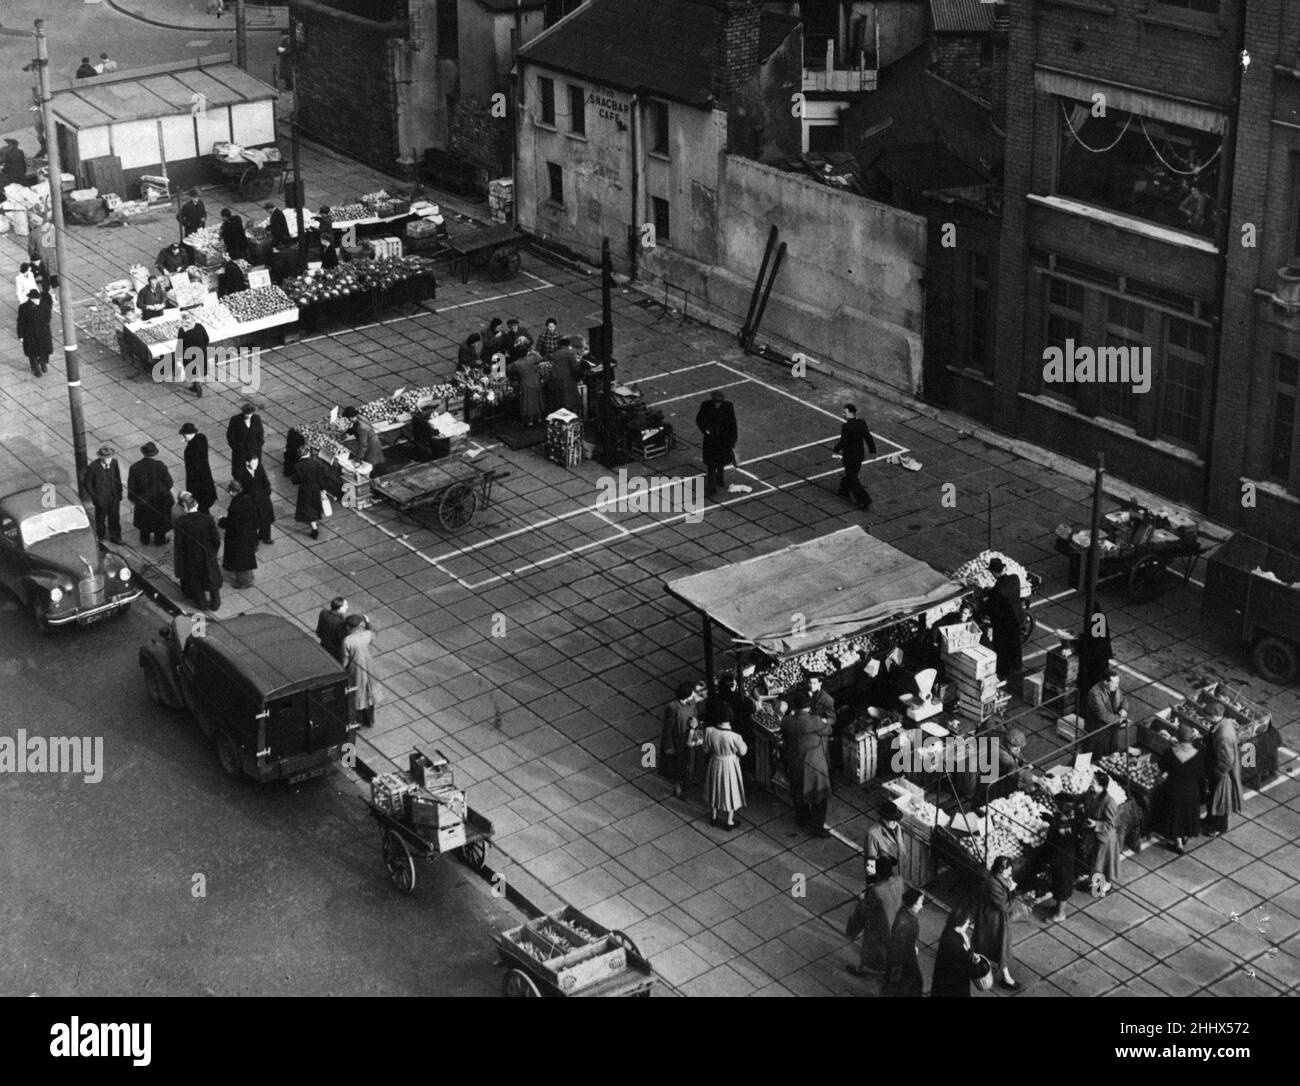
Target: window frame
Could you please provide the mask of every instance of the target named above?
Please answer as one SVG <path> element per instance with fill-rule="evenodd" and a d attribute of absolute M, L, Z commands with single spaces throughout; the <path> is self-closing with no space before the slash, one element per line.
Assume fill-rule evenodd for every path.
<path fill-rule="evenodd" d="M 1300 452 L 1297 448 L 1297 437 L 1300 432 L 1300 359 L 1275 350 L 1273 354 L 1273 400 L 1270 418 L 1269 440 L 1264 473 L 1266 478 L 1283 486 L 1290 492 L 1296 492 L 1295 479 L 1297 462 L 1300 462 Z M 1278 408 L 1284 389 L 1288 390 L 1291 403 L 1291 418 L 1287 424 L 1290 431 L 1286 459 L 1286 475 L 1278 474 L 1274 469 L 1278 438 Z M 1284 362 L 1294 363 L 1297 372 L 1294 383 L 1283 383 L 1281 370 Z"/>
<path fill-rule="evenodd" d="M 541 126 L 552 130 L 556 129 L 555 102 L 555 81 L 551 77 L 538 75 L 538 101 L 539 109 L 537 123 Z"/>
<path fill-rule="evenodd" d="M 546 163 L 548 182 L 548 195 L 547 202 L 553 206 L 565 207 L 564 192 L 563 166 L 559 163 L 548 161 Z M 556 195 L 557 187 L 559 195 Z"/>
<path fill-rule="evenodd" d="M 1211 334 L 1202 325 L 1169 315 L 1163 315 L 1162 340 L 1163 354 L 1158 360 L 1159 392 L 1157 435 L 1159 439 L 1193 451 L 1199 455 L 1208 423 L 1211 375 Z M 1188 365 L 1196 365 L 1200 367 L 1199 413 L 1197 419 L 1198 441 L 1190 444 L 1182 434 L 1175 434 L 1166 425 L 1166 417 L 1169 411 L 1175 383 L 1171 375 L 1171 363 L 1176 360 Z M 1205 334 L 1205 351 L 1198 356 L 1192 347 L 1183 347 L 1173 341 L 1174 321 L 1187 325 L 1190 330 L 1200 329 Z M 1152 378 L 1154 383 L 1157 375 L 1153 373 Z M 1179 388 L 1188 386 L 1180 383 Z M 1187 417 L 1184 411 L 1179 414 Z"/>
<path fill-rule="evenodd" d="M 651 216 L 655 231 L 655 246 L 671 245 L 671 205 L 669 199 L 652 195 L 650 199 L 651 203 Z"/>
<path fill-rule="evenodd" d="M 648 103 L 649 117 L 648 129 L 651 135 L 651 143 L 648 149 L 649 154 L 671 161 L 671 120 L 670 105 L 666 100 L 651 98 Z"/>
<path fill-rule="evenodd" d="M 992 377 L 994 351 L 990 351 L 990 334 L 992 323 L 992 261 L 987 253 L 974 251 L 969 254 L 967 270 L 969 288 L 968 293 L 969 301 L 965 349 L 967 365 L 973 370 L 986 377 Z M 979 295 L 983 296 L 982 307 L 977 301 Z M 977 328 L 982 328 L 982 335 L 977 334 Z M 984 266 L 981 274 L 980 261 Z"/>
<path fill-rule="evenodd" d="M 585 109 L 587 92 L 585 87 L 570 83 L 566 84 L 569 103 L 570 117 L 568 135 L 576 138 L 587 139 L 586 113 Z"/>

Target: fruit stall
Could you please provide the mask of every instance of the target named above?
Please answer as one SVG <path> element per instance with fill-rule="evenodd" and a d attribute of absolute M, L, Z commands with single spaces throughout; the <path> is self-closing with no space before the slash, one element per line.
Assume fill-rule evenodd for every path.
<path fill-rule="evenodd" d="M 316 328 L 326 320 L 348 322 L 363 319 L 370 314 L 401 305 L 417 305 L 436 296 L 436 280 L 433 261 L 417 256 L 346 260 L 333 269 L 317 268 L 306 275 L 287 278 L 280 285 L 300 311 L 300 320 L 305 330 Z"/>

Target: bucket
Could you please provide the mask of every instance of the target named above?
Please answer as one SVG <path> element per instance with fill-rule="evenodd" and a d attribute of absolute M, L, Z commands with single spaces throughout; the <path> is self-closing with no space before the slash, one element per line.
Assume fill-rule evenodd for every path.
<path fill-rule="evenodd" d="M 974 972 L 973 983 L 979 991 L 988 991 L 992 989 L 994 981 L 994 973 L 992 965 L 988 958 L 981 954 L 973 954 Z"/>

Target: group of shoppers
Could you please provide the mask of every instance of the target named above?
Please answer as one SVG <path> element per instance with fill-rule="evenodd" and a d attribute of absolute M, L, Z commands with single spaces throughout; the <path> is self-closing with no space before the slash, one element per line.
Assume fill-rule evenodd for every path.
<path fill-rule="evenodd" d="M 494 317 L 482 331 L 472 333 L 460 344 L 454 381 L 467 391 L 467 419 L 472 420 L 475 408 L 470 399 L 470 391 L 474 385 L 493 376 L 508 377 L 519 386 L 519 419 L 527 427 L 535 426 L 550 410 L 567 409 L 582 418 L 584 413 L 582 360 L 585 344 L 581 336 L 560 336 L 557 318 L 547 317 L 544 331 L 535 338 L 516 316 L 507 321 Z M 542 362 L 549 362 L 549 376 L 543 380 Z"/>

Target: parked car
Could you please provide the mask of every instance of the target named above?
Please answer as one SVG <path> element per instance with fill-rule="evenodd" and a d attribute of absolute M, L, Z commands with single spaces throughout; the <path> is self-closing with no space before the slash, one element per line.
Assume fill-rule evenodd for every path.
<path fill-rule="evenodd" d="M 126 563 L 116 556 L 101 551 L 90 520 L 66 472 L 27 444 L 7 441 L 0 448 L 0 581 L 31 613 L 41 634 L 61 625 L 85 625 L 111 615 L 123 615 L 143 592 Z"/>
<path fill-rule="evenodd" d="M 1238 532 L 1208 556 L 1202 604 L 1202 617 L 1225 626 L 1251 648 L 1255 669 L 1265 680 L 1284 685 L 1295 681 L 1300 670 L 1300 591 L 1290 586 L 1300 580 L 1300 558 Z"/>
<path fill-rule="evenodd" d="M 326 773 L 339 759 L 356 726 L 348 677 L 341 665 L 311 635 L 282 617 L 247 613 L 224 620 L 181 614 L 140 649 L 139 658 L 149 696 L 159 705 L 187 709 L 196 717 L 202 733 L 213 743 L 220 766 L 232 779 L 247 775 L 261 783 L 279 779 L 293 783 Z"/>

